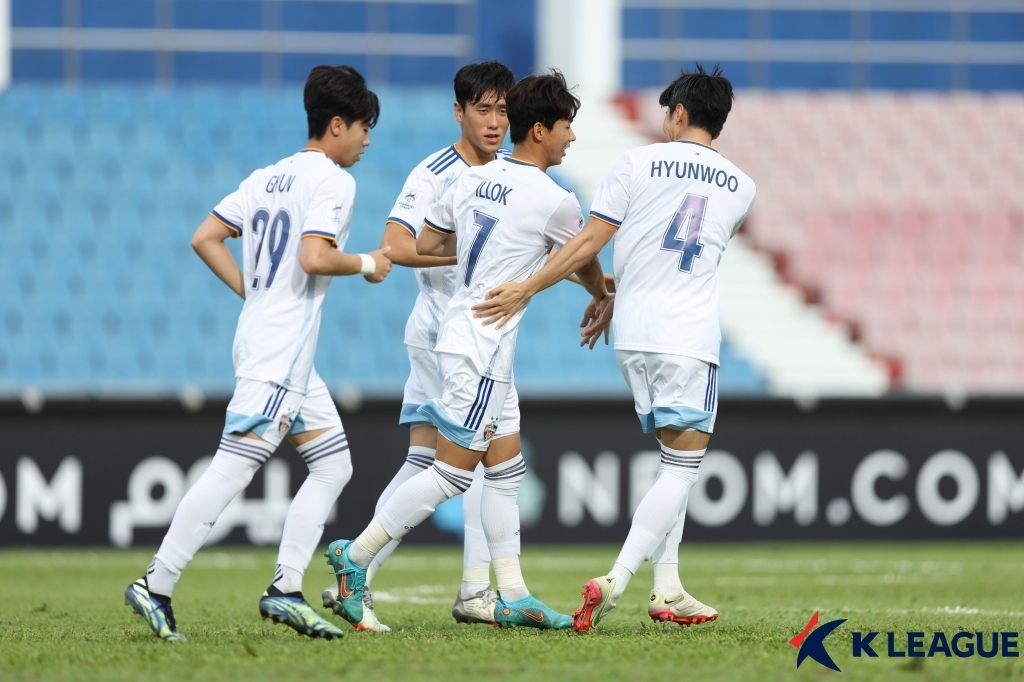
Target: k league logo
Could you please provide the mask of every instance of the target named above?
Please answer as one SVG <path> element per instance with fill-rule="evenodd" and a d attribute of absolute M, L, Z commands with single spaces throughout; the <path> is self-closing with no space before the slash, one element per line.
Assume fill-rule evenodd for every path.
<path fill-rule="evenodd" d="M 846 619 L 833 620 L 814 630 L 819 621 L 819 613 L 815 612 L 803 630 L 789 641 L 791 645 L 798 648 L 797 669 L 807 657 L 827 668 L 840 672 L 842 671 L 834 662 L 825 648 L 824 643 L 825 638 L 846 621 Z"/>
<path fill-rule="evenodd" d="M 949 635 L 942 631 L 932 631 L 930 644 L 924 631 L 908 631 L 899 636 L 893 631 L 885 632 L 885 649 L 874 650 L 873 646 L 883 646 L 873 641 L 881 633 L 874 631 L 868 632 L 852 631 L 852 657 L 857 658 L 865 657 L 878 658 L 883 654 L 890 658 L 929 658 L 941 656 L 948 658 L 969 658 L 977 656 L 983 659 L 1020 657 L 1019 646 L 1020 631 L 975 632 L 961 631 Z M 847 620 L 833 620 L 818 627 L 819 613 L 815 612 L 803 630 L 788 642 L 798 649 L 797 668 L 809 657 L 821 665 L 837 672 L 842 672 L 832 659 L 825 647 L 823 640 Z"/>

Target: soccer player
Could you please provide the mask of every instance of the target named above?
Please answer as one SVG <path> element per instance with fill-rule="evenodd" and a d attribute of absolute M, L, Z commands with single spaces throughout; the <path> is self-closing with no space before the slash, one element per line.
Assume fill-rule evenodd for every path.
<path fill-rule="evenodd" d="M 713 430 L 717 409 L 717 376 L 720 343 L 718 266 L 728 242 L 748 215 L 756 193 L 753 181 L 711 146 L 720 133 L 733 103 L 733 88 L 717 67 L 709 74 L 698 64 L 695 73 L 683 73 L 660 94 L 660 104 L 667 109 L 663 129 L 669 141 L 627 150 L 599 186 L 587 226 L 531 278 L 496 288 L 475 312 L 489 323 L 509 324 L 531 297 L 590 259 L 613 237 L 617 294 L 604 301 L 593 300 L 588 308 L 584 341 L 593 340 L 612 322 L 618 363 L 634 397 L 635 408 L 645 433 L 653 433 L 660 443 L 662 455 L 659 476 L 635 512 L 628 537 L 610 573 L 585 583 L 583 604 L 573 616 L 576 630 L 588 631 L 613 609 L 638 567 L 653 558 L 655 582 L 647 609 L 652 619 L 688 625 L 717 619 L 717 612 L 686 593 L 678 576 L 678 545 L 681 538 L 687 498 Z"/>
<path fill-rule="evenodd" d="M 504 139 L 508 126 L 505 95 L 515 82 L 512 72 L 498 61 L 466 65 L 456 73 L 454 113 L 462 131 L 459 141 L 425 158 L 410 174 L 387 220 L 381 247 L 390 247 L 389 258 L 396 264 L 414 268 L 420 292 L 406 326 L 405 341 L 411 368 L 405 388 L 399 425 L 411 430 L 407 459 L 381 495 L 374 510 L 376 514 L 402 483 L 432 465 L 437 447 L 437 428 L 417 410 L 428 400 L 442 397 L 441 375 L 433 348 L 438 336 L 442 316 L 456 287 L 456 260 L 454 256 L 420 256 L 416 251 L 416 239 L 428 208 L 467 170 L 494 160 Z M 492 623 L 495 598 L 489 579 L 490 556 L 480 520 L 480 503 L 483 469 L 477 466 L 474 482 L 462 497 L 465 522 L 463 579 L 451 613 L 460 623 Z M 376 572 L 399 544 L 395 539 L 376 554 L 367 571 L 363 617 L 356 627 L 361 630 L 388 631 L 374 613 L 370 585 Z M 325 606 L 342 615 L 335 584 L 321 594 Z"/>
<path fill-rule="evenodd" d="M 435 349 L 443 378 L 442 396 L 426 401 L 418 410 L 440 431 L 434 464 L 401 484 L 355 541 L 339 540 L 329 546 L 327 556 L 338 577 L 343 616 L 354 623 L 363 617 L 360 596 L 369 564 L 377 553 L 427 518 L 439 503 L 467 491 L 478 463 L 484 462 L 484 481 L 481 496 L 481 520 L 497 582 L 498 596 L 493 615 L 496 625 L 563 629 L 571 626 L 571 617 L 554 611 L 529 594 L 519 564 L 520 541 L 517 491 L 527 469 L 520 450 L 518 397 L 513 381 L 513 359 L 520 314 L 501 330 L 483 326 L 473 318 L 472 307 L 501 282 L 524 279 L 541 268 L 552 246 L 563 244 L 580 230 L 583 220 L 576 196 L 556 184 L 544 171 L 562 161 L 567 147 L 575 138 L 570 126 L 580 102 L 568 89 L 561 74 L 555 73 L 521 79 L 506 95 L 510 134 L 514 148 L 511 156 L 464 172 L 441 199 L 429 208 L 416 246 L 420 255 L 458 256 L 456 287 L 441 322 Z M 601 301 L 607 296 L 599 261 L 594 257 L 575 270 L 588 291 Z"/>
<path fill-rule="evenodd" d="M 319 541 L 327 515 L 353 472 L 347 440 L 339 415 L 324 383 L 313 367 L 323 301 L 332 276 L 361 274 L 371 282 L 381 282 L 391 270 L 386 248 L 367 254 L 344 253 L 355 196 L 355 181 L 344 169 L 357 163 L 369 142 L 369 130 L 380 116 L 378 99 L 355 68 L 319 66 L 312 70 L 303 90 L 309 137 L 306 148 L 272 165 L 254 172 L 217 206 L 192 237 L 193 248 L 216 275 L 244 300 L 233 344 L 236 389 L 229 404 L 221 442 L 212 463 L 181 500 L 168 531 L 146 574 L 126 588 L 125 599 L 164 640 L 181 641 L 170 602 L 176 581 L 210 533 L 220 514 L 287 437 L 309 467 L 309 474 L 287 510 L 274 578 L 259 602 L 259 613 L 311 637 L 339 638 L 343 631 L 318 615 L 302 597 L 302 576 Z M 240 270 L 225 242 L 230 236 L 243 238 L 243 266 Z"/>

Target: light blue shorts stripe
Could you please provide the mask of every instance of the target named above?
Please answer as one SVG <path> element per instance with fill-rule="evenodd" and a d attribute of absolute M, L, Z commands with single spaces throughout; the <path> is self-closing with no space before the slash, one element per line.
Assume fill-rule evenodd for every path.
<path fill-rule="evenodd" d="M 681 430 L 692 429 L 711 434 L 715 417 L 714 413 L 690 407 L 653 407 L 653 416 L 654 429 L 668 428 L 675 430 Z"/>
<path fill-rule="evenodd" d="M 301 413 L 299 413 L 292 422 L 292 426 L 289 430 L 289 435 L 295 435 L 303 433 L 307 431 L 306 425 L 302 417 Z"/>
<path fill-rule="evenodd" d="M 399 421 L 400 426 L 410 429 L 417 426 L 431 424 L 430 420 L 418 412 L 421 404 L 403 403 Z"/>
<path fill-rule="evenodd" d="M 475 430 L 468 428 L 448 417 L 434 399 L 430 400 L 418 407 L 418 413 L 428 421 L 436 426 L 441 434 L 452 442 L 468 450 L 477 434 Z"/>
<path fill-rule="evenodd" d="M 246 415 L 228 411 L 226 415 L 225 427 L 223 431 L 224 434 L 244 434 L 251 431 L 256 435 L 262 437 L 268 427 L 277 421 L 262 414 Z"/>

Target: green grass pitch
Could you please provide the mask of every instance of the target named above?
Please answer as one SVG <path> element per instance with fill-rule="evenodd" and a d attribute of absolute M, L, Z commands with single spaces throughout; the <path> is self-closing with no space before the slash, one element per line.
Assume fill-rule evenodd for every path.
<path fill-rule="evenodd" d="M 257 601 L 273 572 L 274 551 L 213 548 L 203 550 L 180 581 L 175 598 L 176 616 L 190 643 L 177 645 L 157 641 L 122 602 L 123 588 L 143 571 L 152 554 L 141 550 L 0 550 L 0 680 L 306 680 L 588 680 L 827 680 L 955 680 L 1024 679 L 1021 658 L 887 658 L 867 659 L 850 656 L 853 630 L 947 632 L 1024 630 L 1024 543 L 959 543 L 682 545 L 682 573 L 687 589 L 722 612 L 717 623 L 687 628 L 650 622 L 645 607 L 652 576 L 649 564 L 641 569 L 615 611 L 590 635 L 456 625 L 448 613 L 462 570 L 459 550 L 402 547 L 376 578 L 377 611 L 395 630 L 388 634 L 358 633 L 350 628 L 342 641 L 310 640 L 258 617 Z M 527 547 L 522 562 L 531 591 L 552 606 L 569 613 L 578 605 L 581 582 L 607 571 L 617 547 Z M 796 650 L 788 642 L 818 609 L 822 620 L 849 619 L 825 641 L 842 674 L 834 673 L 809 660 L 796 670 Z M 332 577 L 319 554 L 305 577 L 306 595 L 319 608 L 318 594 Z"/>

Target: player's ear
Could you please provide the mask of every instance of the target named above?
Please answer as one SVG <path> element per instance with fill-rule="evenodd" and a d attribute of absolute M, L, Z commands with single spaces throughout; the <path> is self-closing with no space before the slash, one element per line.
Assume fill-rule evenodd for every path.
<path fill-rule="evenodd" d="M 463 121 L 464 112 L 461 105 L 458 101 L 454 101 L 454 110 L 455 118 L 458 123 L 462 123 Z"/>
<path fill-rule="evenodd" d="M 676 106 L 674 113 L 674 119 L 677 125 L 684 127 L 688 127 L 688 114 L 683 104 L 679 102 Z"/>
<path fill-rule="evenodd" d="M 329 126 L 329 130 L 333 136 L 337 137 L 341 135 L 344 128 L 346 128 L 344 120 L 340 116 L 336 116 L 331 119 Z"/>
<path fill-rule="evenodd" d="M 533 124 L 531 131 L 532 136 L 534 142 L 539 143 L 543 142 L 545 129 L 543 124 L 538 121 Z"/>

